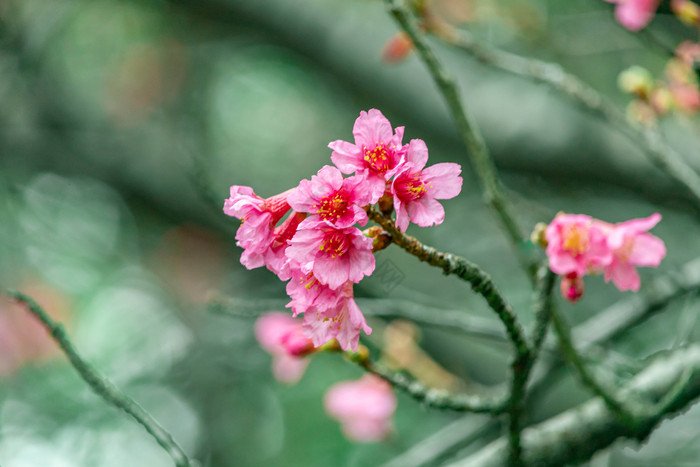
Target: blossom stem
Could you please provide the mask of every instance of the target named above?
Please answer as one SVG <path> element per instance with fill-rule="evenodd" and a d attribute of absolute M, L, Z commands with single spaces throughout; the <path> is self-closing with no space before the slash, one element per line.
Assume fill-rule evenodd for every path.
<path fill-rule="evenodd" d="M 402 232 L 397 228 L 392 220 L 381 215 L 377 210 L 370 206 L 367 210 L 370 219 L 379 225 L 392 236 L 392 241 L 407 252 L 430 265 L 441 268 L 445 274 L 452 274 L 469 283 L 474 291 L 480 294 L 486 301 L 502 322 L 518 356 L 529 356 L 530 350 L 523 330 L 518 322 L 516 315 L 500 293 L 489 275 L 478 266 L 457 255 L 441 252 L 432 247 L 423 244 L 415 238 Z"/>
<path fill-rule="evenodd" d="M 413 16 L 401 4 L 400 0 L 384 0 L 390 12 L 399 25 L 411 38 L 418 53 L 428 69 L 448 106 L 466 148 L 474 169 L 481 183 L 485 200 L 499 218 L 515 250 L 518 260 L 533 279 L 537 264 L 526 255 L 524 237 L 514 215 L 512 207 L 505 195 L 502 183 L 498 175 L 496 167 L 480 132 L 464 105 L 455 82 L 441 63 L 421 32 Z"/>
<path fill-rule="evenodd" d="M 146 430 L 170 456 L 177 467 L 189 467 L 193 465 L 183 450 L 170 434 L 143 408 L 135 401 L 124 394 L 110 381 L 103 376 L 80 356 L 70 340 L 62 325 L 53 321 L 45 311 L 30 297 L 20 292 L 7 290 L 6 294 L 22 305 L 39 320 L 66 355 L 83 380 L 87 383 L 94 392 L 110 404 L 122 410 L 143 426 Z"/>
<path fill-rule="evenodd" d="M 632 125 L 623 113 L 593 88 L 582 81 L 577 77 L 567 72 L 558 64 L 529 58 L 481 45 L 465 32 L 442 24 L 438 28 L 434 28 L 432 32 L 445 42 L 468 53 L 481 63 L 537 82 L 546 84 L 568 97 L 589 111 L 601 117 L 613 125 L 634 144 L 644 152 L 649 160 L 653 163 L 671 179 L 677 182 L 686 189 L 696 206 L 700 208 L 700 176 L 666 141 L 657 128 Z"/>

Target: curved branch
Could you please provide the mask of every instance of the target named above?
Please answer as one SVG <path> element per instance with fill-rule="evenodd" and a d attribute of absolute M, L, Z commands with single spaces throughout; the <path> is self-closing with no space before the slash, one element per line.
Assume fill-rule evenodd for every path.
<path fill-rule="evenodd" d="M 177 467 L 192 467 L 192 463 L 183 450 L 170 434 L 144 409 L 136 402 L 124 394 L 110 381 L 84 360 L 80 356 L 67 335 L 62 325 L 54 322 L 48 315 L 31 297 L 16 291 L 7 290 L 6 294 L 22 305 L 39 320 L 66 355 L 72 365 L 93 391 L 107 402 L 125 412 L 146 429 L 146 430 L 170 456 Z"/>
<path fill-rule="evenodd" d="M 500 414 L 505 410 L 507 401 L 505 394 L 494 396 L 482 396 L 471 394 L 451 394 L 446 390 L 431 388 L 418 381 L 412 379 L 402 373 L 387 368 L 366 358 L 354 359 L 350 358 L 367 371 L 378 376 L 387 381 L 394 387 L 405 392 L 413 398 L 434 408 L 463 412 Z"/>
<path fill-rule="evenodd" d="M 465 32 L 440 23 L 433 31 L 443 41 L 466 52 L 481 63 L 533 81 L 545 84 L 565 95 L 587 110 L 601 117 L 619 129 L 631 142 L 639 147 L 651 161 L 669 177 L 684 187 L 690 195 L 696 206 L 700 208 L 700 176 L 665 140 L 657 129 L 646 126 L 637 126 L 630 124 L 625 115 L 593 88 L 565 70 L 558 64 L 524 57 L 500 50 L 483 46 L 479 44 Z"/>
<path fill-rule="evenodd" d="M 522 232 L 517 222 L 510 203 L 505 195 L 501 181 L 494 163 L 484 142 L 482 135 L 465 108 L 454 80 L 447 72 L 425 39 L 414 18 L 401 4 L 399 0 L 384 0 L 387 7 L 398 24 L 411 38 L 418 53 L 428 69 L 445 100 L 456 124 L 460 135 L 465 145 L 474 169 L 480 180 L 485 200 L 499 218 L 514 248 L 519 261 L 523 267 L 529 274 L 530 279 L 534 277 L 536 265 L 526 254 L 524 250 L 524 240 Z"/>
<path fill-rule="evenodd" d="M 383 228 L 392 238 L 392 242 L 396 244 L 412 255 L 433 266 L 440 267 L 446 275 L 452 274 L 469 283 L 474 291 L 482 295 L 490 307 L 497 315 L 502 322 L 518 356 L 529 359 L 530 351 L 524 333 L 512 309 L 497 289 L 490 276 L 476 265 L 459 256 L 441 252 L 432 247 L 423 244 L 415 238 L 398 230 L 392 221 L 381 214 L 370 206 L 367 210 L 369 218 Z"/>

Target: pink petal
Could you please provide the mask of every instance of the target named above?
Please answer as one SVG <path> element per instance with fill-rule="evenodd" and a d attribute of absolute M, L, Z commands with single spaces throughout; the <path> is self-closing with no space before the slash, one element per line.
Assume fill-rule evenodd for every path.
<path fill-rule="evenodd" d="M 621 262 L 616 264 L 611 273 L 613 284 L 621 291 L 625 291 L 630 290 L 636 292 L 640 289 L 640 278 L 634 266 L 628 263 Z"/>
<path fill-rule="evenodd" d="M 376 143 L 389 143 L 394 135 L 390 122 L 384 116 L 378 109 L 370 109 L 369 112 L 362 111 L 356 121 L 353 128 L 353 133 L 356 145 L 360 147 L 374 147 Z"/>
<path fill-rule="evenodd" d="M 346 174 L 350 174 L 365 166 L 362 157 L 362 148 L 348 142 L 340 140 L 336 140 L 328 145 L 329 148 L 333 150 L 331 157 L 332 162 L 336 165 L 341 172 Z"/>
<path fill-rule="evenodd" d="M 461 174 L 461 165 L 453 163 L 439 163 L 422 170 L 422 180 L 428 185 L 431 196 L 437 199 L 450 199 L 456 197 L 461 191 L 463 180 L 459 175 Z"/>
<path fill-rule="evenodd" d="M 273 358 L 272 367 L 273 376 L 279 381 L 284 383 L 291 384 L 297 383 L 303 375 L 309 362 L 309 359 L 303 358 L 299 358 L 284 354 L 280 354 Z"/>
<path fill-rule="evenodd" d="M 657 267 L 666 255 L 666 248 L 664 242 L 657 237 L 650 234 L 643 233 L 638 235 L 635 239 L 633 248 L 629 258 L 629 262 L 637 266 Z"/>
<path fill-rule="evenodd" d="M 444 209 L 440 203 L 434 199 L 430 198 L 426 196 L 426 197 L 406 203 L 408 213 L 412 222 L 422 227 L 427 227 L 441 224 L 444 220 L 445 214 Z"/>
<path fill-rule="evenodd" d="M 424 168 L 427 162 L 429 156 L 427 147 L 424 141 L 420 139 L 414 139 L 409 142 L 406 154 L 406 161 L 413 166 L 414 171 L 418 171 Z"/>

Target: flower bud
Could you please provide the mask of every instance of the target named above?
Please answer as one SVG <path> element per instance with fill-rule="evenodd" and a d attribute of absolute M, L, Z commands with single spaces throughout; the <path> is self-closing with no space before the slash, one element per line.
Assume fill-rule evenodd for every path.
<path fill-rule="evenodd" d="M 664 115 L 672 109 L 674 105 L 674 99 L 673 95 L 670 90 L 666 87 L 656 87 L 652 92 L 649 101 L 650 105 L 657 115 Z"/>
<path fill-rule="evenodd" d="M 653 79 L 649 71 L 639 66 L 633 66 L 620 73 L 618 77 L 618 86 L 622 91 L 636 96 L 642 99 L 646 100 L 653 88 Z"/>
<path fill-rule="evenodd" d="M 561 278 L 560 289 L 563 298 L 572 303 L 576 303 L 584 294 L 584 282 L 582 278 L 575 274 L 568 274 Z"/>
<path fill-rule="evenodd" d="M 679 19 L 683 23 L 690 26 L 700 26 L 700 6 L 688 0 L 671 0 L 671 8 L 673 12 Z"/>
<path fill-rule="evenodd" d="M 392 64 L 396 64 L 401 62 L 407 58 L 415 48 L 411 39 L 405 32 L 400 32 L 391 37 L 385 44 L 383 48 L 381 57 L 384 62 Z"/>
<path fill-rule="evenodd" d="M 300 357 L 308 355 L 312 353 L 316 350 L 311 339 L 307 338 L 303 333 L 302 328 L 294 328 L 280 338 L 280 342 L 286 352 L 291 356 Z"/>
<path fill-rule="evenodd" d="M 547 248 L 547 242 L 545 234 L 547 228 L 547 224 L 541 222 L 536 224 L 533 231 L 530 236 L 530 239 L 533 244 L 541 246 L 543 248 Z"/>

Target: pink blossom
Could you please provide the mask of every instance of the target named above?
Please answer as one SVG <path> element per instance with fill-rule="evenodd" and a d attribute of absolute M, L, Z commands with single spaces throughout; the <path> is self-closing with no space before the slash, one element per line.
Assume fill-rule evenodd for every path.
<path fill-rule="evenodd" d="M 301 270 L 306 273 L 311 272 L 320 283 L 336 289 L 347 281 L 358 283 L 364 276 L 370 275 L 373 271 L 375 266 L 375 258 L 371 251 L 372 247 L 372 239 L 364 236 L 358 228 L 334 229 L 329 225 L 316 228 L 299 230 L 291 240 L 285 254 L 293 261 L 299 264 Z"/>
<path fill-rule="evenodd" d="M 428 158 L 428 150 L 424 142 L 419 139 L 414 139 L 407 145 L 406 162 L 392 183 L 392 188 L 397 227 L 404 232 L 407 228 L 409 220 L 422 227 L 442 224 L 444 217 L 444 209 L 437 199 L 450 199 L 458 195 L 462 188 L 461 166 L 454 163 L 441 163 L 425 168 Z"/>
<path fill-rule="evenodd" d="M 661 220 L 661 215 L 656 213 L 647 218 L 634 219 L 614 225 L 607 237 L 607 242 L 613 253 L 612 260 L 604 269 L 606 283 L 611 280 L 620 291 L 631 290 L 637 292 L 640 287 L 640 279 L 635 267 L 640 266 L 657 267 L 666 254 L 666 248 L 664 242 L 657 237 L 647 232 Z"/>
<path fill-rule="evenodd" d="M 609 264 L 612 258 L 612 253 L 607 243 L 605 231 L 588 215 L 558 214 L 545 230 L 545 236 L 548 245 L 546 251 L 549 261 L 550 269 L 555 273 L 564 275 L 571 274 L 582 276 L 590 272 L 600 271 L 605 265 Z"/>
<path fill-rule="evenodd" d="M 303 213 L 294 212 L 280 225 L 273 230 L 273 239 L 269 247 L 264 254 L 264 261 L 267 268 L 278 276 L 282 281 L 286 281 L 291 277 L 291 273 L 288 259 L 285 253 L 288 246 L 289 241 L 296 233 L 300 225 L 307 215 Z"/>
<path fill-rule="evenodd" d="M 312 306 L 308 308 L 304 314 L 303 327 L 306 336 L 312 339 L 313 344 L 318 347 L 335 338 L 343 350 L 357 350 L 361 329 L 368 335 L 373 331 L 367 324 L 364 316 L 354 300 L 353 293 L 353 285 L 350 281 L 343 285 L 338 294 L 336 303 L 331 307 L 323 309 Z"/>
<path fill-rule="evenodd" d="M 273 358 L 272 368 L 273 374 L 277 380 L 287 383 L 295 383 L 301 378 L 308 364 L 308 359 L 300 358 L 299 354 L 308 352 L 300 352 L 301 347 L 308 350 L 308 339 L 304 341 L 300 340 L 301 322 L 284 313 L 276 312 L 269 312 L 260 316 L 255 323 L 255 332 L 256 338 L 263 349 L 267 351 Z"/>
<path fill-rule="evenodd" d="M 242 222 L 236 234 L 237 246 L 245 249 L 241 257 L 241 263 L 249 269 L 260 267 L 265 264 L 265 253 L 274 240 L 273 230 L 281 218 L 289 211 L 290 207 L 286 199 L 291 190 L 279 194 L 268 199 L 264 199 L 256 195 L 250 187 L 233 185 L 230 189 L 230 197 L 225 201 L 223 210 L 225 214 L 240 219 Z"/>
<path fill-rule="evenodd" d="M 404 127 L 397 127 L 394 132 L 390 123 L 378 109 L 372 109 L 368 112 L 362 111 L 356 121 L 353 128 L 354 144 L 340 140 L 329 143 L 329 147 L 333 150 L 331 158 L 334 164 L 345 174 L 355 173 L 366 178 L 371 194 L 370 203 L 375 203 L 384 194 L 386 182 L 399 170 L 403 160 L 403 153 L 402 142 Z"/>
<path fill-rule="evenodd" d="M 339 420 L 343 431 L 348 438 L 361 442 L 369 442 L 382 440 L 391 432 L 392 428 L 391 418 L 397 406 L 397 400 L 389 383 L 374 375 L 368 374 L 356 381 L 338 383 L 331 387 L 324 398 L 324 404 L 326 411 L 330 416 Z"/>
<path fill-rule="evenodd" d="M 294 316 L 304 312 L 313 306 L 318 311 L 324 311 L 330 308 L 337 307 L 341 293 L 341 289 L 332 289 L 327 285 L 321 284 L 310 271 L 308 274 L 303 272 L 298 268 L 291 270 L 291 279 L 287 284 L 286 289 L 287 293 L 292 300 L 286 305 L 292 309 Z"/>
<path fill-rule="evenodd" d="M 615 16 L 618 22 L 627 29 L 633 31 L 639 31 L 648 25 L 653 18 L 661 0 L 605 0 L 611 3 L 616 3 Z"/>
<path fill-rule="evenodd" d="M 317 226 L 325 221 L 336 228 L 345 228 L 350 227 L 357 223 L 364 226 L 367 222 L 367 213 L 361 208 L 369 203 L 371 193 L 364 177 L 360 176 L 355 176 L 344 179 L 341 173 L 337 168 L 330 166 L 324 166 L 310 180 L 302 180 L 297 188 L 288 198 L 289 203 L 295 211 L 308 213 L 312 215 L 304 221 L 301 228 L 311 228 Z"/>

